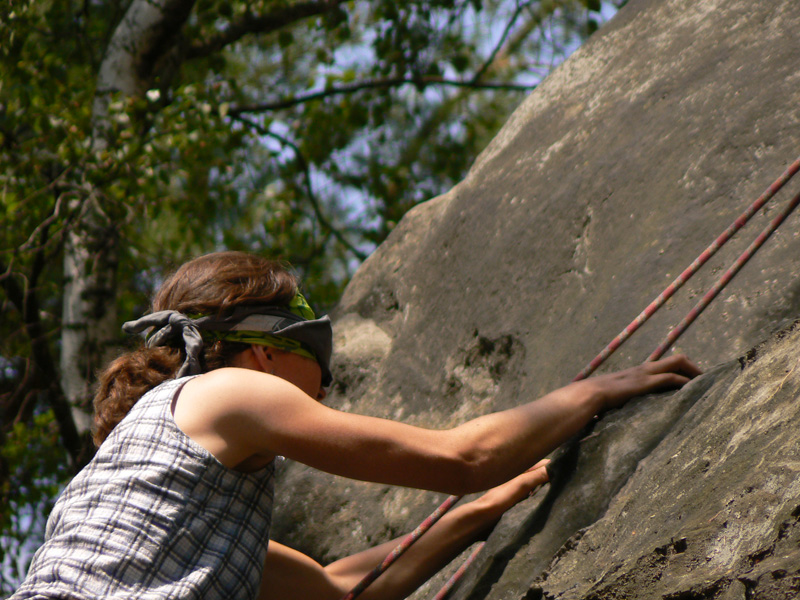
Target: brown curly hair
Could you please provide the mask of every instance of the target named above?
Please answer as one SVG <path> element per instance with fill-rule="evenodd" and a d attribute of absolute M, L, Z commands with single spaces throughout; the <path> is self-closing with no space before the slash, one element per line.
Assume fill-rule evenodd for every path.
<path fill-rule="evenodd" d="M 151 307 L 152 312 L 164 310 L 176 310 L 186 314 L 221 314 L 237 306 L 250 304 L 283 306 L 289 303 L 298 291 L 298 279 L 280 262 L 241 252 L 220 252 L 199 257 L 184 264 L 167 279 L 156 294 Z M 148 348 L 143 346 L 112 361 L 99 377 L 99 385 L 94 400 L 94 442 L 98 447 L 144 393 L 174 376 L 185 359 L 185 351 L 181 348 L 164 347 Z M 246 344 L 219 341 L 204 348 L 200 358 L 204 372 L 229 365 L 232 358 L 247 348 Z"/>

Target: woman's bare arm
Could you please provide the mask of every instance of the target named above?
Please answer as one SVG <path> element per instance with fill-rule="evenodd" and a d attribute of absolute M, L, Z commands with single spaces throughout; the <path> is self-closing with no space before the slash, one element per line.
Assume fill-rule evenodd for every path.
<path fill-rule="evenodd" d="M 595 377 L 566 386 L 532 402 L 478 418 L 448 430 L 432 430 L 387 420 L 341 412 L 321 405 L 286 380 L 247 369 L 219 369 L 189 382 L 181 396 L 189 393 L 192 415 L 197 427 L 193 438 L 207 434 L 208 444 L 220 448 L 215 453 L 226 464 L 236 464 L 256 454 L 283 455 L 322 470 L 350 478 L 462 494 L 491 488 L 526 470 L 582 428 L 598 412 L 621 404 L 633 396 L 681 386 L 700 371 L 683 356 L 675 356 L 614 374 Z M 191 421 L 180 424 L 192 428 Z"/>
<path fill-rule="evenodd" d="M 548 479 L 544 461 L 536 467 L 504 484 L 493 489 L 474 501 L 451 509 L 359 597 L 364 600 L 399 600 L 409 595 L 472 543 L 486 536 L 503 513 Z M 288 598 L 299 600 L 339 600 L 392 551 L 400 540 L 394 540 L 337 561 L 325 567 L 299 552 L 271 541 L 262 580 L 260 600 L 282 600 Z"/>

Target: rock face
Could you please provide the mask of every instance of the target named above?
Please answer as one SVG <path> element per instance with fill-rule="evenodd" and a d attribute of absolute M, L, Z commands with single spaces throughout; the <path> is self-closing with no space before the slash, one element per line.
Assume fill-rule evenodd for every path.
<path fill-rule="evenodd" d="M 354 277 L 334 315 L 335 342 L 333 406 L 430 427 L 449 427 L 476 416 L 516 405 L 565 384 L 773 182 L 800 153 L 800 5 L 794 0 L 630 0 L 617 16 L 543 83 L 514 114 L 459 186 L 411 211 Z M 781 322 L 800 315 L 800 215 L 792 215 L 676 345 L 709 371 L 685 390 L 667 398 L 642 398 L 597 423 L 594 430 L 560 451 L 553 483 L 507 515 L 453 597 L 511 599 L 702 598 L 735 599 L 796 597 L 800 588 L 799 387 L 800 333 L 790 329 L 758 347 Z M 410 530 L 444 499 L 437 494 L 345 481 L 289 464 L 282 471 L 274 536 L 326 562 Z M 642 361 L 800 187 L 799 175 L 602 368 L 610 371 Z M 435 584 L 414 596 L 430 597 Z"/>
<path fill-rule="evenodd" d="M 459 590 L 460 598 L 589 599 L 705 599 L 798 598 L 800 592 L 800 346 L 800 320 L 739 359 L 716 367 L 675 395 L 640 399 L 602 420 L 589 435 L 561 449 L 555 465 L 557 475 L 549 487 L 505 516 Z"/>

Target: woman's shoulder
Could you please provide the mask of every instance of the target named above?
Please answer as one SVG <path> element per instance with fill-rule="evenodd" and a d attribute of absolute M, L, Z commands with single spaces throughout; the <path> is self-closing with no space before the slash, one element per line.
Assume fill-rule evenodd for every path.
<path fill-rule="evenodd" d="M 197 376 L 186 383 L 173 403 L 173 418 L 178 427 L 191 439 L 203 447 L 225 465 L 233 469 L 251 459 L 256 452 L 253 446 L 252 423 L 256 419 L 259 405 L 261 411 L 269 411 L 270 398 L 274 395 L 274 387 L 281 387 L 276 377 L 248 369 L 232 367 L 225 367 Z M 275 457 L 271 454 L 259 453 L 259 466 Z M 259 397 L 255 400 L 251 398 L 254 394 Z"/>
<path fill-rule="evenodd" d="M 254 403 L 258 404 L 287 395 L 304 394 L 293 384 L 276 376 L 252 369 L 237 367 L 222 367 L 195 377 L 184 385 L 179 396 L 183 398 L 191 397 L 194 402 L 210 402 L 220 410 L 231 410 L 240 411 Z"/>
<path fill-rule="evenodd" d="M 238 367 L 223 367 L 192 377 L 183 387 L 181 391 L 182 398 L 189 396 L 200 400 L 205 397 L 234 401 L 245 393 L 253 389 L 264 389 L 275 385 L 275 377 L 250 369 Z"/>
<path fill-rule="evenodd" d="M 225 367 L 207 372 L 193 377 L 182 386 L 173 408 L 182 404 L 192 406 L 192 412 L 212 410 L 216 411 L 235 410 L 242 381 L 249 381 L 253 377 L 246 369 L 231 367 Z"/>

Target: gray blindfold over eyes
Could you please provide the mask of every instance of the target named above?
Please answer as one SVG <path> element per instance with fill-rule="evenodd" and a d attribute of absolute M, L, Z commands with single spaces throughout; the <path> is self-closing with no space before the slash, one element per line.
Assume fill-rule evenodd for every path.
<path fill-rule="evenodd" d="M 174 310 L 159 311 L 124 324 L 122 329 L 129 334 L 139 333 L 151 327 L 155 329 L 147 341 L 147 347 L 182 345 L 186 352 L 186 358 L 175 378 L 201 373 L 199 358 L 204 344 L 200 331 L 238 331 L 267 333 L 296 341 L 304 345 L 314 354 L 321 368 L 322 385 L 327 386 L 332 382 L 330 362 L 332 351 L 332 327 L 328 316 L 312 320 L 306 320 L 289 311 L 271 306 L 243 306 L 220 318 L 209 316 L 193 319 Z"/>
<path fill-rule="evenodd" d="M 208 316 L 194 320 L 195 324 L 200 331 L 250 331 L 267 333 L 297 341 L 306 346 L 316 357 L 322 372 L 322 385 L 327 386 L 333 381 L 330 369 L 330 361 L 332 353 L 332 328 L 330 319 L 327 315 L 315 320 L 306 320 L 287 310 L 273 307 L 243 306 L 235 309 L 223 318 Z"/>

